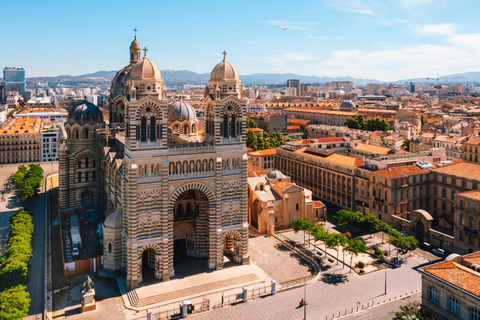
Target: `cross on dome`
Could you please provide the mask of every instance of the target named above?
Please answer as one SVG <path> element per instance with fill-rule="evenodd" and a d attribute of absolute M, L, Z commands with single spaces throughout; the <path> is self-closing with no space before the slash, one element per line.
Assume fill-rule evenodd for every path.
<path fill-rule="evenodd" d="M 144 52 L 144 56 L 145 58 L 148 50 L 145 46 L 144 49 L 142 49 Z"/>
<path fill-rule="evenodd" d="M 223 61 L 227 60 L 226 59 L 226 55 L 227 53 L 225 50 L 221 53 L 225 56 L 224 57 Z"/>

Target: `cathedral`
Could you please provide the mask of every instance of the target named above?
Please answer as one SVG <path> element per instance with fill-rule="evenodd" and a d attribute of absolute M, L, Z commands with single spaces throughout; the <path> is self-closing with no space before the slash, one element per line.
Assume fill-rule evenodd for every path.
<path fill-rule="evenodd" d="M 247 173 L 247 159 L 245 142 L 246 118 L 245 90 L 240 81 L 238 71 L 225 58 L 214 67 L 204 91 L 204 122 L 200 128 L 195 109 L 185 101 L 167 101 L 164 81 L 157 65 L 147 57 L 147 48 L 143 52 L 136 36 L 129 49 L 130 63 L 118 72 L 112 81 L 109 99 L 110 121 L 107 125 L 98 107 L 87 102 L 80 103 L 71 110 L 61 132 L 59 152 L 59 204 L 62 216 L 73 210 L 93 209 L 106 219 L 103 224 L 103 273 L 126 277 L 127 290 L 140 286 L 145 266 L 154 270 L 154 277 L 160 281 L 167 281 L 175 276 L 174 257 L 205 258 L 205 268 L 216 270 L 223 269 L 225 257 L 239 264 L 248 264 Z"/>

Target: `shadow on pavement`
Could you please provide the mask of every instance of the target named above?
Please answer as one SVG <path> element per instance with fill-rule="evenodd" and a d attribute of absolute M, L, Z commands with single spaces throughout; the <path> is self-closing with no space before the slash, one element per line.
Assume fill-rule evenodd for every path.
<path fill-rule="evenodd" d="M 339 274 L 324 273 L 323 275 L 322 273 L 321 281 L 322 281 L 327 284 L 338 285 L 338 284 L 342 284 L 348 282 L 348 277 L 347 275 Z"/>

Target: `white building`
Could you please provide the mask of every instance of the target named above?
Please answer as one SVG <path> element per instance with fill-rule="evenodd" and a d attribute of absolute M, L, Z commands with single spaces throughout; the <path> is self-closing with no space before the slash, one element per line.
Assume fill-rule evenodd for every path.
<path fill-rule="evenodd" d="M 58 161 L 58 138 L 59 134 L 58 130 L 45 130 L 47 131 L 42 131 L 41 135 L 42 139 L 41 148 L 41 161 L 44 162 Z"/>

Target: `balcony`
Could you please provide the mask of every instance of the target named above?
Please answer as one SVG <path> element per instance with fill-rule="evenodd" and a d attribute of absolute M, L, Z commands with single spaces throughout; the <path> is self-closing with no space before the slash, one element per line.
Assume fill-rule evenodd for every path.
<path fill-rule="evenodd" d="M 384 199 L 377 197 L 375 197 L 375 201 L 380 203 L 384 203 Z"/>
<path fill-rule="evenodd" d="M 478 234 L 478 230 L 473 229 L 466 226 L 464 226 L 464 231 L 468 233 L 470 233 L 476 235 Z"/>

